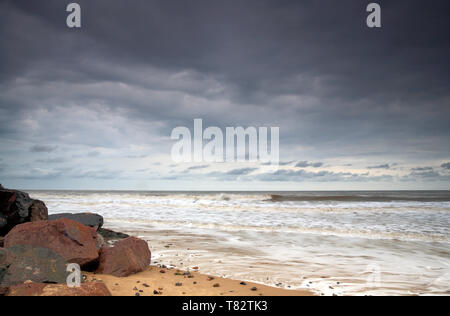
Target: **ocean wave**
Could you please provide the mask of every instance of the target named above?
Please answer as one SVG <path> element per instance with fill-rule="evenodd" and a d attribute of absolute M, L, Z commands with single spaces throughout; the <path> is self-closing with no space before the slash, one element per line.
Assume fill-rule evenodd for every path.
<path fill-rule="evenodd" d="M 220 230 L 225 231 L 238 231 L 282 233 L 301 233 L 330 236 L 353 238 L 361 238 L 375 240 L 395 240 L 421 242 L 431 242 L 450 243 L 450 236 L 446 236 L 434 234 L 428 234 L 408 232 L 400 232 L 372 231 L 352 229 L 338 229 L 329 227 L 325 228 L 317 228 L 293 226 L 279 226 L 241 225 L 210 223 L 205 223 L 186 221 L 156 220 L 146 220 L 131 218 L 107 218 L 105 224 L 113 223 L 119 227 L 127 229 L 133 228 L 141 231 L 145 231 L 145 226 L 154 228 L 156 227 L 170 229 L 177 228 L 206 229 L 216 231 Z"/>
<path fill-rule="evenodd" d="M 274 194 L 266 201 L 275 202 L 323 202 L 327 201 L 346 202 L 450 202 L 450 197 L 425 197 L 391 196 L 381 196 L 373 195 L 375 196 L 353 195 L 340 195 L 318 196 L 287 195 L 282 195 Z"/>

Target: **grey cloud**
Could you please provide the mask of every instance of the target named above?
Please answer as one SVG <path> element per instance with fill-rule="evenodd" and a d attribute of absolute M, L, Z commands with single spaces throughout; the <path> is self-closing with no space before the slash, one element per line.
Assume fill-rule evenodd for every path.
<path fill-rule="evenodd" d="M 263 181 L 290 182 L 303 182 L 307 181 L 324 182 L 348 182 L 371 181 L 387 181 L 392 180 L 393 177 L 388 175 L 380 176 L 371 176 L 367 173 L 359 174 L 358 173 L 344 172 L 337 173 L 329 171 L 311 172 L 302 169 L 302 170 L 293 171 L 291 170 L 279 170 L 275 172 L 271 173 L 265 173 L 257 176 L 256 179 Z"/>
<path fill-rule="evenodd" d="M 305 161 L 301 161 L 296 164 L 296 167 L 301 168 L 311 167 L 315 168 L 319 168 L 323 166 L 324 164 L 320 162 L 316 162 L 316 163 Z"/>
<path fill-rule="evenodd" d="M 96 157 L 100 156 L 100 152 L 96 151 L 93 151 L 89 152 L 87 156 L 90 157 Z"/>
<path fill-rule="evenodd" d="M 39 145 L 35 145 L 30 148 L 31 153 L 32 152 L 39 153 L 50 153 L 56 150 L 57 148 L 57 146 Z"/>
<path fill-rule="evenodd" d="M 55 158 L 42 159 L 38 159 L 35 161 L 39 163 L 50 164 L 56 164 L 63 163 L 67 161 L 67 159 L 62 157 L 57 157 Z"/>
<path fill-rule="evenodd" d="M 367 169 L 389 169 L 392 167 L 388 164 L 381 164 L 383 165 L 369 166 L 368 165 Z"/>
<path fill-rule="evenodd" d="M 247 175 L 259 169 L 257 168 L 242 168 L 240 169 L 236 169 L 226 172 L 226 175 L 237 175 L 235 176 L 242 175 Z"/>
<path fill-rule="evenodd" d="M 426 171 L 431 171 L 435 170 L 431 167 L 419 167 L 415 168 L 412 168 L 411 171 L 419 172 Z"/>
<path fill-rule="evenodd" d="M 449 163 L 445 163 L 440 166 L 445 169 L 449 169 L 450 171 L 450 161 Z"/>
<path fill-rule="evenodd" d="M 186 170 L 191 171 L 196 170 L 205 169 L 209 167 L 209 165 L 202 165 L 200 166 L 196 166 L 190 167 Z"/>

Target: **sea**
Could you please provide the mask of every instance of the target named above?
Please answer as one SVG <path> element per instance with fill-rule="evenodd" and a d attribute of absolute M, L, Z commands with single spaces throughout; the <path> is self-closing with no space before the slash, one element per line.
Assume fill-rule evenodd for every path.
<path fill-rule="evenodd" d="M 150 245 L 153 263 L 186 270 L 199 267 L 201 273 L 258 283 L 288 289 L 306 289 L 321 295 L 450 295 L 450 191 L 277 192 L 153 192 L 121 191 L 28 191 L 32 197 L 45 201 L 50 214 L 91 212 L 101 214 L 105 219 L 104 227 L 127 233 L 145 239 Z"/>

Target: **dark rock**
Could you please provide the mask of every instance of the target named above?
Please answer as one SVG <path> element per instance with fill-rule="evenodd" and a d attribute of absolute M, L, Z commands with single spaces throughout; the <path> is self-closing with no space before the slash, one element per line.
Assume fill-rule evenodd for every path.
<path fill-rule="evenodd" d="M 175 284 L 175 286 L 180 287 L 184 284 L 181 283 L 179 282 Z"/>
<path fill-rule="evenodd" d="M 259 290 L 255 287 L 251 288 L 251 291 L 255 291 Z"/>
<path fill-rule="evenodd" d="M 10 254 L 9 253 L 6 249 L 1 249 L 0 247 L 0 288 L 3 281 L 4 276 L 5 276 L 9 267 L 11 263 L 9 259 Z"/>
<path fill-rule="evenodd" d="M 99 265 L 95 273 L 113 275 L 119 277 L 125 277 L 145 270 L 150 265 L 151 259 L 151 253 L 146 241 L 133 237 L 129 237 L 129 238 L 116 242 L 114 247 L 103 247 L 100 251 Z"/>
<path fill-rule="evenodd" d="M 0 285 L 0 297 L 5 296 L 7 293 L 9 289 L 10 288 L 5 287 L 1 287 Z"/>
<path fill-rule="evenodd" d="M 114 232 L 114 231 L 102 228 L 101 227 L 98 231 L 98 232 L 105 240 L 106 241 L 112 241 L 124 239 L 131 237 L 129 235 L 118 232 Z"/>
<path fill-rule="evenodd" d="M 4 247 L 4 237 L 0 237 L 0 248 Z"/>
<path fill-rule="evenodd" d="M 66 285 L 58 284 L 29 283 L 28 283 L 18 285 L 16 286 L 10 287 L 6 295 L 9 296 L 17 296 L 21 297 L 36 296 L 61 297 L 66 297 L 71 296 L 80 297 L 97 296 L 95 297 L 111 296 L 111 293 L 103 283 L 84 283 L 79 287 L 75 287 L 71 288 Z"/>
<path fill-rule="evenodd" d="M 245 282 L 241 282 L 240 285 L 246 286 L 248 284 Z"/>
<path fill-rule="evenodd" d="M 15 190 L 0 189 L 0 235 L 2 236 L 6 235 L 9 231 L 17 225 L 29 222 L 48 220 L 48 211 L 45 205 L 42 201 L 31 199 L 27 193 Z"/>
<path fill-rule="evenodd" d="M 97 241 L 97 234 L 94 228 L 85 226 L 75 221 L 67 219 L 60 219 L 55 221 L 44 221 L 22 224 L 15 227 L 11 230 L 5 238 L 4 244 L 5 248 L 10 248 L 19 245 L 26 245 L 36 247 L 48 248 L 61 256 L 69 263 L 74 263 L 78 264 L 83 268 L 88 266 L 96 262 L 98 258 Z"/>
<path fill-rule="evenodd" d="M 101 228 L 103 225 L 104 221 L 103 217 L 97 214 L 89 213 L 84 213 L 74 214 L 68 213 L 64 213 L 62 214 L 57 214 L 51 215 L 47 218 L 50 220 L 55 220 L 64 218 L 73 220 L 78 222 L 86 226 L 93 227 L 97 229 Z"/>
<path fill-rule="evenodd" d="M 0 276 L 1 282 L 0 281 L 1 286 L 8 287 L 30 281 L 41 283 L 65 283 L 67 277 L 66 266 L 66 262 L 64 258 L 50 250 L 51 249 L 29 246 L 18 245 L 7 249 L 3 249 L 2 262 L 3 269 L 1 268 L 3 276 Z"/>

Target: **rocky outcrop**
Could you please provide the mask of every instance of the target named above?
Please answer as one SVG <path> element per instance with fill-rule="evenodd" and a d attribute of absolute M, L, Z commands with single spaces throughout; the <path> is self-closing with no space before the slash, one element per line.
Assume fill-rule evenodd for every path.
<path fill-rule="evenodd" d="M 48 211 L 45 205 L 42 201 L 31 199 L 27 193 L 19 191 L 13 190 L 0 189 L 0 236 L 4 236 L 13 228 L 17 225 L 29 222 L 39 221 L 48 219 Z"/>
<path fill-rule="evenodd" d="M 98 230 L 98 233 L 103 237 L 106 242 L 115 241 L 128 238 L 130 237 L 129 235 L 102 228 Z"/>
<path fill-rule="evenodd" d="M 92 296 L 96 296 L 100 297 L 107 296 L 111 296 L 111 293 L 103 283 L 84 283 L 79 287 L 75 287 L 71 288 L 66 285 L 52 284 L 32 283 L 28 282 L 27 283 L 15 286 L 10 287 L 5 296 L 17 296 L 21 297 L 38 296 L 60 297 L 71 296 L 83 297 Z"/>
<path fill-rule="evenodd" d="M 67 275 L 66 268 L 66 262 L 64 258 L 49 249 L 45 248 L 19 245 L 5 249 L 0 249 L 2 256 L 0 267 L 1 273 L 0 287 L 9 287 L 13 285 L 21 284 L 28 280 L 40 283 L 65 283 Z"/>
<path fill-rule="evenodd" d="M 67 263 L 74 263 L 79 264 L 82 268 L 86 268 L 95 263 L 98 259 L 97 240 L 97 234 L 95 229 L 90 227 L 85 226 L 75 221 L 67 219 L 60 219 L 55 221 L 43 221 L 18 225 L 11 230 L 5 238 L 4 243 L 4 247 L 8 249 L 15 246 L 22 245 L 37 247 L 48 248 L 65 259 Z"/>
<path fill-rule="evenodd" d="M 119 241 L 112 247 L 103 247 L 100 251 L 99 265 L 96 272 L 100 274 L 108 274 L 120 277 L 125 277 L 145 270 L 150 265 L 151 259 L 151 253 L 146 241 L 133 237 L 129 237 L 129 238 Z"/>
<path fill-rule="evenodd" d="M 51 215 L 47 218 L 50 220 L 64 219 L 63 218 L 74 220 L 86 226 L 93 227 L 97 229 L 101 228 L 103 225 L 104 221 L 103 217 L 97 214 L 89 213 L 84 213 L 74 214 L 69 213 L 65 213 L 61 214 L 57 214 Z"/>

